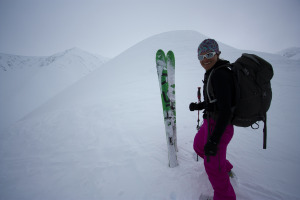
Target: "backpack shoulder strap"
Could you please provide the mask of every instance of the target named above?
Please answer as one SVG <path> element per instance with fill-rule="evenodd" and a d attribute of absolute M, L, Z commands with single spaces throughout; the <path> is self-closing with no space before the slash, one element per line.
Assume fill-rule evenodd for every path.
<path fill-rule="evenodd" d="M 213 103 L 217 102 L 217 100 L 214 94 L 213 89 L 211 82 L 211 79 L 216 70 L 223 68 L 229 68 L 227 69 L 231 70 L 231 65 L 229 64 L 224 64 L 226 65 L 222 65 L 212 69 L 211 73 L 209 74 L 206 87 L 207 97 L 208 97 L 209 103 Z"/>

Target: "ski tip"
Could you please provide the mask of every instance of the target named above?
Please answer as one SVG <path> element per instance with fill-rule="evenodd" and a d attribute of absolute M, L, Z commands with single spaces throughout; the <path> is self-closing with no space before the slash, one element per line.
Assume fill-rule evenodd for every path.
<path fill-rule="evenodd" d="M 156 56 L 157 54 L 161 54 L 165 55 L 164 51 L 162 49 L 159 49 L 158 51 L 157 49 Z"/>
<path fill-rule="evenodd" d="M 167 56 L 173 58 L 175 57 L 173 51 L 171 51 L 171 50 L 167 52 Z"/>
<path fill-rule="evenodd" d="M 163 50 L 161 49 L 159 49 L 156 54 L 156 61 L 161 60 L 163 60 L 164 62 L 165 58 L 165 54 Z"/>
<path fill-rule="evenodd" d="M 175 66 L 175 56 L 173 52 L 174 51 L 169 50 L 167 53 L 167 59 L 171 61 L 172 65 Z"/>
<path fill-rule="evenodd" d="M 167 55 L 174 55 L 174 54 L 172 50 L 169 50 L 167 53 Z"/>

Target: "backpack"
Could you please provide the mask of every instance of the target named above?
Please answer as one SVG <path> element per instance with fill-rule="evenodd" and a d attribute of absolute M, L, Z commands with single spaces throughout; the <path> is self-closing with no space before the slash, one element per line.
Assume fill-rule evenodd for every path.
<path fill-rule="evenodd" d="M 272 97 L 272 92 L 270 80 L 272 79 L 274 73 L 273 70 L 272 65 L 257 55 L 245 53 L 233 63 L 229 65 L 224 65 L 212 70 L 208 78 L 207 89 L 207 95 L 210 102 L 211 103 L 215 102 L 213 91 L 210 81 L 211 76 L 213 75 L 214 71 L 223 67 L 227 67 L 232 71 L 234 79 L 235 85 L 236 100 L 236 104 L 233 108 L 233 117 L 230 124 L 241 127 L 248 127 L 250 126 L 254 129 L 258 129 L 259 127 L 258 121 L 264 121 L 263 138 L 263 149 L 266 149 L 267 129 L 267 112 L 270 108 Z"/>

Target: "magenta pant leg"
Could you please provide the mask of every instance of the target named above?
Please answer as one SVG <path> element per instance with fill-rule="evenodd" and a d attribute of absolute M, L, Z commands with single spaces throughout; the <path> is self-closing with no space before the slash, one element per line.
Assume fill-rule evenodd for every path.
<path fill-rule="evenodd" d="M 236 200 L 236 196 L 233 188 L 230 182 L 230 179 L 228 173 L 233 167 L 231 163 L 226 159 L 226 155 L 227 147 L 232 138 L 234 130 L 232 125 L 228 125 L 224 133 L 223 134 L 218 147 L 218 152 L 216 156 L 209 156 L 209 163 L 207 158 L 204 154 L 204 147 L 206 143 L 207 139 L 208 129 L 208 125 L 207 120 L 204 120 L 204 123 L 195 137 L 194 142 L 194 149 L 198 155 L 204 158 L 204 165 L 210 181 L 214 190 L 214 200 Z M 213 128 L 215 124 L 212 119 L 209 123 Z"/>
<path fill-rule="evenodd" d="M 193 145 L 194 149 L 197 154 L 198 155 L 204 159 L 204 147 L 206 143 L 207 139 L 207 133 L 208 125 L 207 120 L 204 119 L 203 123 L 199 130 L 194 139 L 194 143 Z"/>

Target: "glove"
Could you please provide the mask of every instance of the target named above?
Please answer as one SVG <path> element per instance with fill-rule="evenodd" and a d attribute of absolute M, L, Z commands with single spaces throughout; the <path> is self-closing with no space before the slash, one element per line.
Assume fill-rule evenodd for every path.
<path fill-rule="evenodd" d="M 190 111 L 193 111 L 197 109 L 197 103 L 191 103 L 189 106 Z"/>
<path fill-rule="evenodd" d="M 213 140 L 214 139 L 209 139 L 204 147 L 204 151 L 206 156 L 215 156 L 217 154 L 218 148 L 218 143 Z"/>
<path fill-rule="evenodd" d="M 204 102 L 200 102 L 202 103 L 191 103 L 189 106 L 190 111 L 199 110 L 205 109 L 204 108 L 204 104 L 205 106 Z"/>

